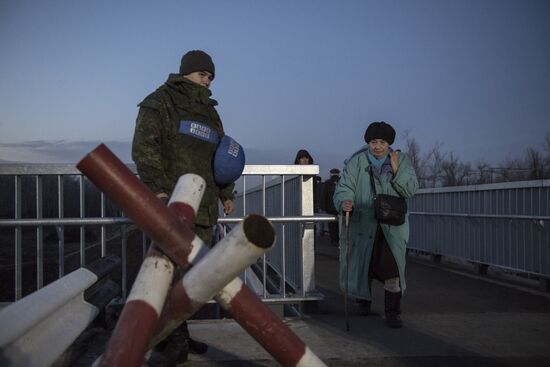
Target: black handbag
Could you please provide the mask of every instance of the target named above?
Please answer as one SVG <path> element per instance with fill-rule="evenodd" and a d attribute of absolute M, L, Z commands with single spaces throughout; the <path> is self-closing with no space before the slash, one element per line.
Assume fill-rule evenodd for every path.
<path fill-rule="evenodd" d="M 401 196 L 395 196 L 384 194 L 376 194 L 375 186 L 372 171 L 372 165 L 369 168 L 370 181 L 373 194 L 375 217 L 380 223 L 391 225 L 401 225 L 405 223 L 407 208 L 406 200 Z"/>

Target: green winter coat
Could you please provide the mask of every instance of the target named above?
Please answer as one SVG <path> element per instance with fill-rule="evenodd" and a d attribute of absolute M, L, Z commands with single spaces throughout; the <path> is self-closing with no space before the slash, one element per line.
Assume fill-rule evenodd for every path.
<path fill-rule="evenodd" d="M 369 173 L 369 162 L 365 152 L 354 154 L 346 164 L 335 191 L 334 198 L 335 207 L 342 213 L 342 203 L 346 200 L 351 200 L 353 204 L 353 210 L 350 216 L 349 231 L 349 255 L 348 294 L 353 297 L 371 300 L 371 296 L 368 283 L 369 268 L 377 225 L 377 221 L 374 216 L 374 212 Z M 404 197 L 412 197 L 418 188 L 416 175 L 410 160 L 406 154 L 400 153 L 398 170 L 393 178 L 386 176 L 374 179 L 377 193 L 398 196 L 398 192 Z M 405 263 L 406 247 L 409 237 L 408 214 L 406 222 L 399 226 L 380 224 L 385 237 L 396 262 L 400 276 L 400 285 L 402 292 L 406 289 L 405 274 Z M 345 225 L 341 222 L 340 229 L 340 285 L 343 290 L 345 286 Z"/>
<path fill-rule="evenodd" d="M 233 198 L 233 184 L 221 188 L 216 185 L 213 178 L 212 163 L 219 139 L 224 136 L 223 126 L 219 116 L 214 107 L 218 103 L 210 98 L 211 94 L 209 89 L 192 82 L 178 74 L 171 74 L 164 84 L 140 103 L 132 147 L 132 156 L 141 179 L 155 194 L 164 193 L 169 196 L 180 176 L 187 173 L 199 174 L 206 182 L 206 189 L 195 219 L 195 224 L 207 227 L 214 225 L 218 218 L 218 200 L 224 201 Z M 182 123 L 198 123 L 213 137 L 218 137 L 210 141 L 202 140 L 193 135 L 180 132 Z"/>

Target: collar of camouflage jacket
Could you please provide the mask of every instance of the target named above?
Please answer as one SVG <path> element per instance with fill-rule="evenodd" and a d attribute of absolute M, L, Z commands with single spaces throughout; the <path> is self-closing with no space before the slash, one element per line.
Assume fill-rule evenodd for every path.
<path fill-rule="evenodd" d="M 210 98 L 212 94 L 209 89 L 193 82 L 189 80 L 180 74 L 170 74 L 165 84 L 170 95 L 177 100 L 183 95 L 187 98 L 192 98 L 203 104 L 215 106 L 219 103 L 215 99 Z"/>

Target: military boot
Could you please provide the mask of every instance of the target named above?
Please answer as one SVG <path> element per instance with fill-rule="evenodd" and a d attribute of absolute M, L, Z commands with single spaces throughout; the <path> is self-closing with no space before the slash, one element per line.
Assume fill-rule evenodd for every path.
<path fill-rule="evenodd" d="M 174 367 L 178 364 L 186 362 L 188 358 L 189 349 L 188 338 L 176 332 L 171 334 L 154 348 L 146 365 L 148 367 Z"/>
<path fill-rule="evenodd" d="M 402 328 L 402 321 L 400 317 L 401 312 L 400 305 L 401 296 L 401 292 L 390 292 L 385 289 L 385 309 L 386 323 L 388 327 L 393 328 Z"/>

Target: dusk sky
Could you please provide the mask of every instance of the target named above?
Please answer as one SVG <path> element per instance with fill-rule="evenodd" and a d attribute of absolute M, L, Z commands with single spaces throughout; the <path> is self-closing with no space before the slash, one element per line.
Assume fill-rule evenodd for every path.
<path fill-rule="evenodd" d="M 341 167 L 343 160 L 363 144 L 363 133 L 370 122 L 383 120 L 391 123 L 399 133 L 395 148 L 403 148 L 405 131 L 420 144 L 423 154 L 439 143 L 441 149 L 473 163 L 483 160 L 499 164 L 507 157 L 522 156 L 528 147 L 541 148 L 550 127 L 550 0 L 522 0 L 298 1 L 154 1 L 0 0 L 0 161 L 76 162 L 99 141 L 113 145 L 121 158 L 128 162 L 138 103 L 165 81 L 169 73 L 177 72 L 182 54 L 191 49 L 201 49 L 213 56 L 217 75 L 211 88 L 227 134 L 239 141 L 247 153 L 247 163 L 291 164 L 298 149 L 305 148 L 313 155 L 324 177 L 333 166 Z"/>

